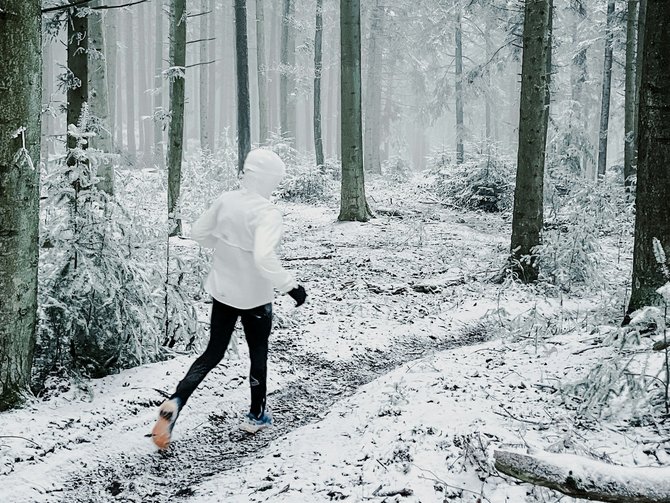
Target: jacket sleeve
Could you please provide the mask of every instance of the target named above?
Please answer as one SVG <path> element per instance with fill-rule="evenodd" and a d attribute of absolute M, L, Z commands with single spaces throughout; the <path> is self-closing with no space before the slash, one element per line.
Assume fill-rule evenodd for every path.
<path fill-rule="evenodd" d="M 209 248 L 215 248 L 218 240 L 215 234 L 220 206 L 220 199 L 218 199 L 191 225 L 191 239 L 199 243 L 201 246 Z"/>
<path fill-rule="evenodd" d="M 255 230 L 253 255 L 255 264 L 261 275 L 270 280 L 275 288 L 280 292 L 285 293 L 297 287 L 298 284 L 292 274 L 283 268 L 276 253 L 276 248 L 281 240 L 282 230 L 282 216 L 279 210 L 273 209 L 262 216 Z"/>

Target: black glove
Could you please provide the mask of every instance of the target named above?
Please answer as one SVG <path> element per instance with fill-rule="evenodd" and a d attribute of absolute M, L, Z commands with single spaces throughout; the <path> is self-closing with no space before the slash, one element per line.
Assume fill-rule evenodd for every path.
<path fill-rule="evenodd" d="M 296 301 L 296 307 L 301 306 L 305 302 L 307 295 L 305 290 L 303 286 L 300 285 L 286 293 L 290 296 Z"/>

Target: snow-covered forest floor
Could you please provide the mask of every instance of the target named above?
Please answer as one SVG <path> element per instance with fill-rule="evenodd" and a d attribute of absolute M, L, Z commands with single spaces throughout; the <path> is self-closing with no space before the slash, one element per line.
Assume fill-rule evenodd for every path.
<path fill-rule="evenodd" d="M 158 453 L 148 436 L 164 394 L 170 392 L 194 359 L 188 354 L 71 387 L 62 393 L 0 416 L 0 488 L 2 502 L 44 501 L 231 502 L 369 501 L 436 502 L 448 501 L 531 502 L 573 501 L 552 491 L 520 484 L 496 473 L 490 458 L 495 447 L 578 453 L 626 465 L 654 465 L 668 460 L 659 437 L 652 429 L 592 417 L 565 405 L 566 385 L 583 378 L 591 367 L 608 356 L 612 348 L 599 342 L 620 322 L 623 288 L 629 278 L 630 256 L 614 239 L 604 246 L 600 264 L 608 280 L 606 288 L 574 290 L 570 296 L 547 287 L 527 287 L 508 282 L 498 285 L 488 281 L 505 260 L 511 226 L 500 214 L 465 212 L 441 205 L 415 181 L 393 186 L 374 179 L 367 190 L 379 216 L 368 223 L 337 223 L 336 200 L 319 204 L 283 203 L 286 228 L 281 255 L 309 292 L 308 303 L 297 310 L 289 298 L 278 298 L 269 367 L 269 402 L 277 425 L 252 437 L 236 430 L 248 400 L 246 347 L 239 331 L 237 348 L 209 375 L 180 416 L 169 452 Z M 200 313 L 205 321 L 209 306 L 200 300 Z M 182 240 L 179 244 L 187 251 L 194 243 Z"/>

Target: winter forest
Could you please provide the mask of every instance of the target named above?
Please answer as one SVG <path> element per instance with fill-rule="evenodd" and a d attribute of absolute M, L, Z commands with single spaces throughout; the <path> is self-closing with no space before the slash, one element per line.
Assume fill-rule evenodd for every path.
<path fill-rule="evenodd" d="M 670 260 L 670 1 L 659 0 L 0 0 L 0 502 L 449 502 L 496 503 L 598 501 L 629 503 L 670 502 Z M 269 256 L 300 285 L 276 290 L 266 336 L 267 402 L 254 414 L 254 355 L 249 318 L 235 314 L 220 355 L 187 404 L 166 414 L 176 384 L 214 347 L 217 300 L 206 286 L 228 232 L 211 249 L 198 239 L 200 220 L 232 191 L 277 214 Z M 269 199 L 249 192 L 253 153 L 281 158 L 285 175 Z M 256 431 L 240 430 L 250 390 Z M 227 225 L 266 225 L 250 213 Z M 169 447 L 162 448 L 155 439 L 160 424 L 168 429 Z M 253 230 L 253 261 L 258 266 L 259 230 Z M 225 287 L 250 290 L 251 278 Z M 237 272 L 232 258 L 223 257 L 223 266 Z"/>

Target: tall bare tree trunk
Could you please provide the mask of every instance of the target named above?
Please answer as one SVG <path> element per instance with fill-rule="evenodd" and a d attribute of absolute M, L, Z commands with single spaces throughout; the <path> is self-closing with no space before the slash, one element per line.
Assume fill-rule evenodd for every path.
<path fill-rule="evenodd" d="M 107 153 L 112 153 L 112 141 L 109 117 L 110 113 L 108 96 L 107 69 L 107 50 L 104 37 L 102 11 L 95 11 L 88 16 L 89 42 L 88 64 L 89 68 L 89 92 L 90 110 L 95 119 L 93 126 L 96 137 L 91 139 L 90 145 Z M 97 167 L 97 175 L 100 180 L 97 185 L 98 189 L 103 191 L 110 195 L 114 193 L 114 170 L 112 162 L 107 159 Z M 100 1 L 95 3 L 100 6 Z"/>
<path fill-rule="evenodd" d="M 295 79 L 293 75 L 295 64 L 295 37 L 294 30 L 291 25 L 294 13 L 294 0 L 283 0 L 283 9 L 281 39 L 281 51 L 280 100 L 280 120 L 281 134 L 293 143 L 296 135 L 296 110 Z"/>
<path fill-rule="evenodd" d="M 172 236 L 181 234 L 181 219 L 179 214 L 180 208 L 179 200 L 180 196 L 181 172 L 183 153 L 185 84 L 186 28 L 187 15 L 186 10 L 186 0 L 171 0 L 170 25 L 170 66 L 173 73 L 170 79 L 170 120 L 168 132 L 168 148 L 167 155 L 168 177 L 168 205 L 169 233 Z"/>
<path fill-rule="evenodd" d="M 455 59 L 455 80 L 456 136 L 456 160 L 457 164 L 461 164 L 464 160 L 464 149 L 463 142 L 464 128 L 463 105 L 462 64 L 463 66 L 462 43 L 461 6 L 459 1 L 456 12 L 455 31 L 455 48 L 456 52 Z"/>
<path fill-rule="evenodd" d="M 215 15 L 211 13 L 200 16 L 200 32 L 198 37 L 204 39 L 199 44 L 200 65 L 199 68 L 199 97 L 200 119 L 199 124 L 200 148 L 209 150 L 211 147 L 209 129 L 209 107 L 210 109 L 208 87 L 209 81 L 208 74 L 210 66 L 206 63 L 210 61 L 209 48 L 209 43 L 206 39 L 213 35 L 208 32 L 208 17 Z M 206 12 L 208 8 L 208 4 L 207 0 L 203 0 L 202 5 L 202 11 Z"/>
<path fill-rule="evenodd" d="M 323 166 L 325 162 L 324 158 L 322 134 L 322 118 L 321 95 L 322 61 L 323 12 L 322 14 L 323 0 L 317 0 L 316 9 L 316 15 L 314 51 L 314 106 L 313 113 L 314 139 L 316 162 L 316 166 Z"/>
<path fill-rule="evenodd" d="M 635 113 L 633 122 L 635 143 L 634 148 L 634 163 L 637 167 L 638 159 L 638 146 L 639 136 L 638 132 L 639 120 L 641 79 L 643 59 L 643 50 L 646 25 L 647 0 L 639 0 L 638 23 L 637 31 L 636 60 L 635 105 Z"/>
<path fill-rule="evenodd" d="M 615 6 L 614 0 L 608 1 L 606 28 L 604 65 L 603 76 L 599 139 L 598 172 L 598 177 L 604 177 L 606 172 L 607 158 L 608 127 L 609 119 L 611 85 L 613 26 Z"/>
<path fill-rule="evenodd" d="M 635 172 L 635 140 L 634 136 L 635 100 L 635 80 L 636 70 L 635 66 L 636 44 L 637 16 L 638 0 L 628 0 L 627 5 L 626 55 L 625 68 L 625 100 L 624 135 L 624 184 L 628 192 L 631 182 L 631 178 Z"/>
<path fill-rule="evenodd" d="M 342 163 L 341 205 L 338 219 L 342 221 L 368 221 L 371 215 L 367 203 L 365 193 L 363 157 L 361 85 L 361 46 L 360 23 L 360 0 L 340 0 L 341 82 L 341 115 Z"/>
<path fill-rule="evenodd" d="M 268 96 L 267 73 L 267 62 L 265 44 L 265 27 L 264 4 L 264 0 L 256 0 L 256 31 L 257 53 L 257 70 L 258 92 L 259 120 L 259 141 L 261 144 L 266 142 L 269 133 L 268 120 Z"/>
<path fill-rule="evenodd" d="M 669 139 L 670 106 L 670 3 L 662 0 L 648 0 L 646 7 L 647 20 L 655 20 L 645 24 L 642 67 L 637 68 L 642 72 L 640 91 L 637 186 L 636 191 L 636 212 L 632 288 L 631 297 L 628 308 L 628 314 L 644 306 L 663 306 L 663 298 L 655 291 L 670 280 L 667 272 L 668 260 L 662 265 L 657 262 L 653 241 L 658 240 L 666 255 L 670 257 L 670 143 Z"/>
<path fill-rule="evenodd" d="M 246 24 L 246 0 L 235 0 L 235 38 L 237 78 L 237 104 L 238 144 L 238 172 L 242 172 L 246 157 L 250 150 L 251 142 L 250 107 L 248 64 L 247 29 Z"/>
<path fill-rule="evenodd" d="M 545 152 L 547 132 L 547 119 L 548 110 L 546 103 L 550 76 L 547 71 L 549 56 L 551 49 L 551 0 L 526 0 L 524 12 L 523 46 L 517 171 L 515 190 L 511 240 L 512 270 L 525 282 L 535 281 L 538 276 L 538 263 L 533 249 L 540 244 L 543 221 L 543 195 Z"/>
<path fill-rule="evenodd" d="M 154 130 L 153 161 L 154 165 L 160 168 L 165 167 L 165 162 L 163 140 L 163 124 L 161 120 L 163 109 L 163 73 L 164 15 L 164 5 L 163 0 L 155 0 L 155 20 L 156 24 L 155 35 L 156 36 L 154 48 L 154 68 L 153 117 Z"/>
<path fill-rule="evenodd" d="M 134 7 L 140 11 L 136 14 L 138 23 L 141 29 L 138 29 L 139 58 L 138 62 L 139 82 L 138 94 L 140 117 L 139 126 L 141 131 L 142 145 L 141 152 L 142 150 L 143 165 L 150 166 L 153 159 L 153 146 L 155 142 L 153 135 L 154 130 L 151 118 L 152 114 L 152 104 L 150 90 L 153 85 L 153 67 L 151 59 L 153 51 L 151 51 L 151 36 L 152 32 L 151 28 L 152 20 L 150 5 L 146 3 Z"/>
<path fill-rule="evenodd" d="M 84 103 L 88 103 L 89 97 L 88 86 L 89 80 L 88 73 L 88 17 L 78 15 L 78 8 L 73 8 L 67 23 L 68 27 L 67 56 L 67 66 L 72 75 L 72 83 L 67 90 L 67 125 L 78 125 Z M 67 140 L 68 154 L 67 163 L 70 167 L 76 164 L 76 158 L 70 153 L 77 147 L 77 138 L 68 134 Z"/>
<path fill-rule="evenodd" d="M 103 34 L 105 42 L 105 55 L 107 76 L 107 89 L 109 113 L 109 128 L 112 147 L 112 152 L 119 152 L 119 144 L 118 139 L 120 135 L 117 130 L 122 128 L 117 128 L 116 90 L 117 86 L 117 59 L 118 37 L 116 25 L 117 21 L 117 12 L 113 9 L 105 14 L 105 22 L 102 24 L 104 33 Z"/>
<path fill-rule="evenodd" d="M 380 0 L 376 0 L 373 8 L 368 45 L 368 65 L 366 78 L 365 101 L 364 146 L 364 167 L 369 173 L 381 174 L 381 162 L 380 155 L 381 133 L 382 59 L 382 46 L 381 37 L 384 21 L 384 6 L 380 4 Z"/>
<path fill-rule="evenodd" d="M 37 0 L 8 0 L 2 3 L 3 11 L 12 15 L 0 15 L 0 72 L 3 89 L 0 93 L 0 108 L 2 115 L 0 122 L 0 232 L 0 290 L 2 297 L 0 304 L 0 411 L 19 405 L 29 388 L 37 325 L 37 293 L 40 165 L 42 48 L 41 43 L 41 2 Z"/>
<path fill-rule="evenodd" d="M 216 122 L 215 117 L 217 108 L 216 101 L 217 78 L 216 73 L 218 67 L 222 62 L 218 60 L 218 54 L 216 50 L 217 46 L 216 39 L 221 36 L 217 32 L 217 27 L 216 18 L 217 20 L 216 4 L 214 0 L 208 0 L 208 5 L 211 12 L 208 16 L 209 24 L 209 37 L 215 39 L 209 43 L 209 59 L 214 62 L 210 66 L 208 73 L 209 80 L 208 89 L 209 96 L 208 100 L 210 111 L 208 117 L 209 123 L 208 127 L 211 146 L 215 148 L 217 136 Z"/>
<path fill-rule="evenodd" d="M 135 163 L 137 151 L 136 134 L 135 79 L 135 68 L 134 70 L 135 50 L 133 20 L 133 13 L 127 13 L 125 18 L 126 34 L 125 40 L 126 48 L 124 56 L 126 65 L 125 68 L 125 81 L 123 87 L 125 90 L 126 114 L 126 142 L 128 154 L 131 162 Z"/>

